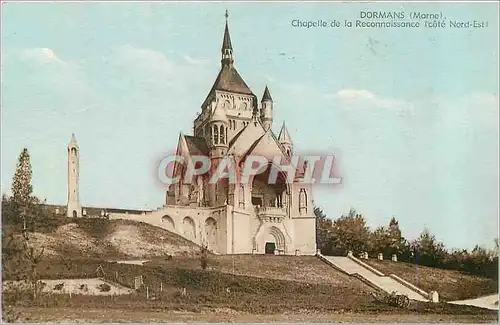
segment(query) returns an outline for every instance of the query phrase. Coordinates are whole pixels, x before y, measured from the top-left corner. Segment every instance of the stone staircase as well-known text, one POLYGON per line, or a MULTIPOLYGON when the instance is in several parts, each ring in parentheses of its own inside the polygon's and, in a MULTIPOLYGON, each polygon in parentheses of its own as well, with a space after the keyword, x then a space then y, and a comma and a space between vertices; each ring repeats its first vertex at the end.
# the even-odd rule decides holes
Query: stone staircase
POLYGON ((356 261, 354 257, 328 256, 318 255, 318 257, 333 267, 351 276, 357 276, 369 284, 388 293, 392 293, 394 291, 398 294, 405 294, 411 299, 419 301, 428 301, 428 295, 422 290, 415 287, 411 288, 412 285, 408 283, 403 284, 405 280, 399 279, 395 279, 395 277, 387 276, 367 265, 361 262, 356 261))

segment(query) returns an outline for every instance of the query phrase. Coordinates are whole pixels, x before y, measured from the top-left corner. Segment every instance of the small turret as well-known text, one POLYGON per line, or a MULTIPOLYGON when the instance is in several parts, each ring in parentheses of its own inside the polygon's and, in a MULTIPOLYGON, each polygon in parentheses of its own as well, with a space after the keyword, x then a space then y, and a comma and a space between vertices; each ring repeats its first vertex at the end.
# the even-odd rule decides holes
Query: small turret
POLYGON ((209 131, 207 135, 207 144, 208 148, 212 151, 218 151, 213 153, 213 157, 220 157, 227 152, 228 143, 227 139, 228 139, 227 133, 229 121, 222 105, 218 105, 213 101, 213 107, 215 107, 208 123, 209 131))
POLYGON ((285 124, 285 122, 284 121, 278 137, 278 141, 282 144, 286 151, 288 156, 291 156, 293 153, 293 143, 285 124))
POLYGON ((260 116, 263 126, 266 131, 271 128, 273 120, 273 101, 269 91, 268 87, 266 86, 261 102, 260 116))

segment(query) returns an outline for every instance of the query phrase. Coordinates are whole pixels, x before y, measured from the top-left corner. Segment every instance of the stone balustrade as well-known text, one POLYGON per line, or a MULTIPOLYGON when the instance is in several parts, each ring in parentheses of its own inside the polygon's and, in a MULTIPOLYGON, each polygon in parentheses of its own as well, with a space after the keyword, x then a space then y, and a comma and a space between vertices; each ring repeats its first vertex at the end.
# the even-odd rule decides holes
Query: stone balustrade
POLYGON ((256 210, 258 216, 262 216, 281 217, 285 217, 287 213, 286 208, 274 207, 257 207, 256 210))

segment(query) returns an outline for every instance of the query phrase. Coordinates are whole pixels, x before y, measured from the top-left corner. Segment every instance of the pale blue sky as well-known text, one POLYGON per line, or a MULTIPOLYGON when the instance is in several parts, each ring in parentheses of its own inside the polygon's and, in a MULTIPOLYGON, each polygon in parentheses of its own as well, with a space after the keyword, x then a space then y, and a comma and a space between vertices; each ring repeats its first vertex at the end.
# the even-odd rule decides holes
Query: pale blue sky
POLYGON ((229 21, 237 69, 259 99, 267 83, 275 101, 275 132, 285 119, 297 151, 311 151, 336 154, 344 179, 344 188, 317 187, 314 198, 330 217, 336 218, 353 207, 365 214, 370 226, 386 225, 393 214, 399 219, 404 235, 413 240, 426 226, 449 247, 472 248, 476 243, 491 246, 498 231, 498 4, 393 4, 205 3, 175 4, 145 3, 7 3, 2 6, 3 81, 2 86, 2 192, 9 191, 17 157, 23 147, 28 147, 32 158, 34 193, 52 203, 65 204, 67 175, 66 146, 75 131, 81 150, 81 200, 84 205, 111 207, 156 208, 164 203, 164 189, 158 186, 155 177, 155 163, 176 146, 179 130, 190 135, 193 121, 218 72, 225 8, 230 12, 229 21), (356 19, 360 10, 442 11, 448 19, 486 20, 490 28, 478 29, 299 29, 291 26, 292 19, 356 19))

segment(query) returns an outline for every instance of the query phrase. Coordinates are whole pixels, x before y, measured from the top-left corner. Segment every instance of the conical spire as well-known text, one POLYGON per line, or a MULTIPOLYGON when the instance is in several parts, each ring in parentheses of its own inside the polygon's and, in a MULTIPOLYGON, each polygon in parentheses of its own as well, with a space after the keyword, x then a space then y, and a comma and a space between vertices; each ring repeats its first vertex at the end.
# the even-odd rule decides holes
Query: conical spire
POLYGON ((69 144, 68 145, 69 148, 73 147, 78 148, 78 146, 75 135, 76 134, 72 133, 72 136, 69 144))
POLYGON ((221 121, 219 122, 229 123, 226 113, 224 109, 221 105, 217 105, 215 108, 211 117, 211 121, 221 121))
POLYGON ((272 97, 271 96, 267 85, 266 85, 265 89, 261 102, 268 101, 272 101, 272 97))
POLYGON ((223 54, 225 49, 229 49, 232 50, 232 46, 229 32, 228 23, 228 12, 226 9, 226 13, 225 15, 226 19, 224 35, 222 47, 221 52, 222 50, 223 54))
POLYGON ((292 141, 288 131, 286 127, 285 122, 283 122, 281 130, 278 137, 279 142, 282 143, 288 144, 292 144, 292 141))
POLYGON ((227 9, 225 14, 226 20, 224 34, 223 41, 221 51, 222 56, 221 63, 223 66, 226 65, 232 65, 234 61, 232 54, 233 50, 228 26, 228 12, 227 9))

